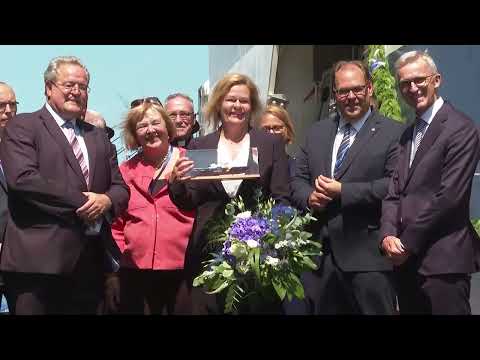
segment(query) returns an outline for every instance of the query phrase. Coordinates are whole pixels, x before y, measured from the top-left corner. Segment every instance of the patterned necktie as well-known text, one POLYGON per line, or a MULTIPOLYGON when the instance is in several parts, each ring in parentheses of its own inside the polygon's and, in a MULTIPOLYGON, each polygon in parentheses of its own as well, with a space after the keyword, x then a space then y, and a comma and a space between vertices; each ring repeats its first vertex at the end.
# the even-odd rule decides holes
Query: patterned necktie
POLYGON ((338 173, 338 172, 344 160, 350 146, 350 139, 351 125, 347 123, 344 127, 344 134, 341 143, 337 152, 336 160, 334 170, 334 177, 336 180, 338 173))
POLYGON ((414 148, 412 156, 412 160, 411 162, 412 164, 416 154, 416 152, 417 152, 426 130, 427 124, 423 119, 419 118, 417 118, 416 123, 416 128, 417 130, 416 135, 414 141, 414 148))
POLYGON ((79 163, 81 170, 86 182, 88 187, 89 181, 89 172, 87 164, 78 140, 75 134, 73 123, 70 121, 65 122, 65 127, 67 130, 68 136, 68 140, 71 146, 75 156, 79 163))

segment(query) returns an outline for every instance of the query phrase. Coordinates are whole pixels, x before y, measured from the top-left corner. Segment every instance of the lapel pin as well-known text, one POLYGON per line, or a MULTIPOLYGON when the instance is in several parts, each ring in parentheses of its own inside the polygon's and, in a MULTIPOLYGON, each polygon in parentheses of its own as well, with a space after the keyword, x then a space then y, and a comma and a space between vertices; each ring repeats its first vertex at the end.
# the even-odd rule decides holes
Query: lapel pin
POLYGON ((377 130, 375 128, 371 128, 371 131, 374 132, 377 130))

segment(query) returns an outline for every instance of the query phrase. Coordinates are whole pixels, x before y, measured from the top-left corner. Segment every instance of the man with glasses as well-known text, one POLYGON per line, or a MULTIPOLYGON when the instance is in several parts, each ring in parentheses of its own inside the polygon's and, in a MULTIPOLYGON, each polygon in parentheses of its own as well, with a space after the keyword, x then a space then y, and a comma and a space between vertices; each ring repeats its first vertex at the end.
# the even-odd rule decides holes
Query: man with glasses
POLYGON ((194 111, 194 107, 193 100, 187 95, 180 93, 175 93, 168 96, 165 101, 165 108, 170 118, 174 121, 178 133, 172 143, 175 146, 187 147, 193 136, 199 129, 199 125, 196 119, 196 115, 194 111))
POLYGON ((316 237, 323 241, 324 255, 318 259, 318 270, 304 274, 303 279, 306 298, 304 303, 307 314, 394 314, 396 301, 391 275, 392 265, 380 252, 378 242, 382 199, 386 195, 388 182, 395 166, 398 152, 397 141, 403 129, 402 125, 382 116, 370 107, 373 88, 367 68, 361 61, 341 61, 334 66, 335 96, 338 114, 334 119, 326 118, 313 125, 297 155, 295 176, 292 181, 292 198, 294 203, 302 209, 311 209, 318 220, 313 230, 316 237))
POLYGON ((402 54, 395 64, 396 75, 401 93, 407 104, 415 110, 416 118, 400 137, 400 153, 398 163, 390 183, 388 194, 383 203, 382 209, 381 246, 387 257, 395 266, 397 279, 400 314, 470 314, 469 294, 470 290, 470 274, 480 270, 480 240, 470 222, 469 206, 473 176, 480 157, 480 147, 477 129, 473 121, 455 108, 438 94, 442 79, 432 58, 424 52, 413 51, 402 54))
MULTIPOLYGON (((3 136, 4 129, 7 124, 16 114, 18 102, 16 100, 16 96, 13 89, 7 84, 3 82, 0 82, 0 143, 3 136)), ((3 243, 8 214, 8 194, 1 159, 0 160, 0 252, 3 243)), ((0 274, 0 300, 3 306, 4 292, 4 282, 0 274)))
POLYGON ((16 97, 14 92, 12 88, 7 84, 3 82, 0 82, 0 132, 2 132, 8 121, 14 117, 16 113, 17 109, 18 102, 16 101, 16 97))
POLYGON ((87 106, 90 76, 85 66, 76 57, 59 57, 51 60, 44 74, 46 105, 36 112, 20 114, 8 122, 0 148, 0 154, 9 192, 9 215, 0 263, 0 268, 3 272, 10 312, 14 314, 95 314, 102 299, 105 247, 111 239, 109 222, 126 208, 129 198, 129 191, 120 174, 115 153, 103 130, 81 120, 87 106))

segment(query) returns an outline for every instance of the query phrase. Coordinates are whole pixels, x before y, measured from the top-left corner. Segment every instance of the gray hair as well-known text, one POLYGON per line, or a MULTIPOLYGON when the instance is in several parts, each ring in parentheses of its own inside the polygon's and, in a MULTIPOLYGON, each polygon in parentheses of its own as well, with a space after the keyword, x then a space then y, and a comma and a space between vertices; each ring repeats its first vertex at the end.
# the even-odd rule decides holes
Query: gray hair
POLYGON ((61 56, 55 58, 50 61, 47 68, 44 73, 44 82, 46 83, 52 81, 57 81, 58 69, 61 65, 68 64, 72 64, 77 65, 81 67, 85 70, 87 77, 87 84, 90 80, 90 75, 87 69, 83 64, 77 57, 71 56, 61 56))
POLYGON ((176 98, 179 97, 183 98, 188 101, 192 104, 192 108, 194 108, 194 103, 192 99, 187 95, 182 93, 174 93, 169 95, 168 95, 165 101, 165 106, 166 106, 168 101, 176 98))
POLYGON ((401 55, 396 61, 394 65, 395 71, 398 79, 398 70, 407 64, 415 62, 419 60, 422 60, 429 66, 433 73, 438 73, 437 67, 432 57, 425 52, 421 51, 410 51, 401 55))

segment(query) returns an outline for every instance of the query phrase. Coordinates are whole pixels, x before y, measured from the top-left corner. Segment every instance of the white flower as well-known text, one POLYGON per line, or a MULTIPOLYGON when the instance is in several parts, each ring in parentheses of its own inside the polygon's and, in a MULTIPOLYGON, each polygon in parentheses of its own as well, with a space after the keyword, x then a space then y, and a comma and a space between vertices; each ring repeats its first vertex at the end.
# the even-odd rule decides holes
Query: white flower
POLYGON ((268 255, 265 259, 265 263, 274 267, 277 266, 280 260, 277 258, 269 256, 268 255))
POLYGON ((240 213, 235 216, 236 219, 241 219, 239 218, 246 219, 251 217, 251 211, 247 211, 240 213))
POLYGON ((255 248, 259 246, 259 243, 257 241, 253 240, 247 240, 246 243, 250 248, 255 248))
POLYGON ((284 240, 280 241, 274 245, 274 248, 278 250, 279 249, 287 246, 288 244, 288 242, 284 240))

